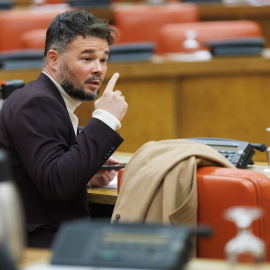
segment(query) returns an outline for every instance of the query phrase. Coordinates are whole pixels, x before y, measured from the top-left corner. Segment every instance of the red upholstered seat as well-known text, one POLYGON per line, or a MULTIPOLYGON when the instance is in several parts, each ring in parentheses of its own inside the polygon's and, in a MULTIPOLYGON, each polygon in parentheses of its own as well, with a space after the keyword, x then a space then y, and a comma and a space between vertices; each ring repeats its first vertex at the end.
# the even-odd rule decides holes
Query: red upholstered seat
POLYGON ((262 33, 260 25, 257 22, 245 20, 239 20, 237 21, 219 21, 203 22, 199 22, 180 24, 169 24, 165 25, 161 28, 158 36, 157 47, 156 51, 158 54, 167 53, 184 52, 185 48, 183 47, 183 43, 186 38, 186 33, 190 30, 194 30, 197 35, 195 39, 199 42, 199 49, 203 50, 208 49, 207 42, 211 41, 215 41, 233 39, 237 38, 262 37, 262 33))
POLYGON ((22 50, 23 49, 44 49, 45 47, 46 31, 48 30, 45 28, 41 29, 36 29, 24 32, 20 37, 20 42, 22 50))
POLYGON ((121 34, 119 42, 141 42, 145 41, 156 42, 160 28, 165 25, 169 23, 173 23, 194 22, 199 20, 199 13, 197 5, 190 3, 184 3, 182 4, 171 4, 158 6, 136 5, 129 5, 121 7, 115 8, 113 12, 114 19, 114 23, 120 30, 121 34))
MULTIPOLYGON (((269 263, 270 259, 270 179, 262 173, 252 171, 243 169, 235 169, 215 167, 203 167, 198 169, 197 173, 198 191, 198 223, 201 225, 207 225, 213 227, 213 236, 210 238, 199 238, 197 247, 198 257, 202 258, 225 259, 224 250, 225 244, 236 235, 236 226, 231 222, 224 219, 224 212, 229 208, 235 206, 247 206, 258 207, 263 210, 263 217, 253 222, 252 228, 254 233, 266 242, 266 258, 269 263)), ((121 169, 118 175, 118 192, 120 189, 120 185, 121 179, 124 169, 121 169)))
POLYGON ((17 50, 22 49, 21 40, 21 35, 28 31, 37 29, 46 28, 48 27, 50 23, 56 15, 65 11, 66 10, 59 10, 55 11, 49 10, 9 10, 5 11, 1 11, 0 14, 0 52, 2 51, 17 50))
MULTIPOLYGON (((41 29, 35 29, 27 31, 21 34, 20 39, 20 47, 23 49, 44 49, 45 47, 46 31, 48 30, 45 28, 41 29)), ((111 25, 111 26, 118 34, 119 36, 119 29, 113 25, 111 25)))

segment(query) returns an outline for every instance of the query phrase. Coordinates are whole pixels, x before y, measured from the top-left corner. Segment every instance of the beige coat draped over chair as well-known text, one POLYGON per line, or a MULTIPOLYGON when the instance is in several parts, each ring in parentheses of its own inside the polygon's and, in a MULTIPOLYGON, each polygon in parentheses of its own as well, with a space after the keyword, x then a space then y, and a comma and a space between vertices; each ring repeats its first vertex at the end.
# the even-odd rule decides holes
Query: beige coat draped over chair
POLYGON ((197 225, 197 184, 196 177, 197 167, 208 166, 234 167, 228 160, 211 147, 203 144, 181 139, 173 139, 175 140, 152 141, 145 144, 136 152, 128 163, 123 173, 119 195, 112 215, 112 221, 115 221, 116 215, 120 215, 119 222, 140 222, 170 224, 197 225))

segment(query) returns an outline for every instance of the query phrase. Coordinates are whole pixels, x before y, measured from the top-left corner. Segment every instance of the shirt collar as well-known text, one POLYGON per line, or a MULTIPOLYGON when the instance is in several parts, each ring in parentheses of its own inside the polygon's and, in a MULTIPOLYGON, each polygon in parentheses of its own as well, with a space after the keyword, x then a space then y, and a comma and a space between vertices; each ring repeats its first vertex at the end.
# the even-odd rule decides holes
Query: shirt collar
POLYGON ((41 71, 50 78, 55 85, 59 91, 64 100, 66 107, 73 112, 75 111, 75 110, 82 102, 73 98, 67 94, 65 90, 62 88, 60 84, 56 82, 53 78, 44 71, 41 71))

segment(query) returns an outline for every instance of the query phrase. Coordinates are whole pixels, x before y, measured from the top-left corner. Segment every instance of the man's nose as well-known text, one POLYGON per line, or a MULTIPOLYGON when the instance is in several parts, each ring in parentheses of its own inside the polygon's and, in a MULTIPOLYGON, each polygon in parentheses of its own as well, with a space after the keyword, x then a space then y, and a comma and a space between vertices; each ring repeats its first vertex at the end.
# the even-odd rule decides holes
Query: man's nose
POLYGON ((101 64, 99 60, 95 60, 93 63, 93 64, 91 69, 92 73, 100 73, 98 74, 102 73, 102 69, 101 64))

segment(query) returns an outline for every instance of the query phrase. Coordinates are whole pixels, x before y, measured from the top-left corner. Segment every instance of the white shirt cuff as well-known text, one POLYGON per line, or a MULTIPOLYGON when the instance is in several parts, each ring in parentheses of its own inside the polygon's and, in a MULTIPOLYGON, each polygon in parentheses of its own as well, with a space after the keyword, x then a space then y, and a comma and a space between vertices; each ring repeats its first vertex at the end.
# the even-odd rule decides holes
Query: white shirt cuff
POLYGON ((101 109, 97 109, 92 113, 92 117, 95 118, 96 118, 102 121, 114 130, 117 130, 121 128, 121 124, 119 120, 113 115, 110 113, 106 111, 101 109))

